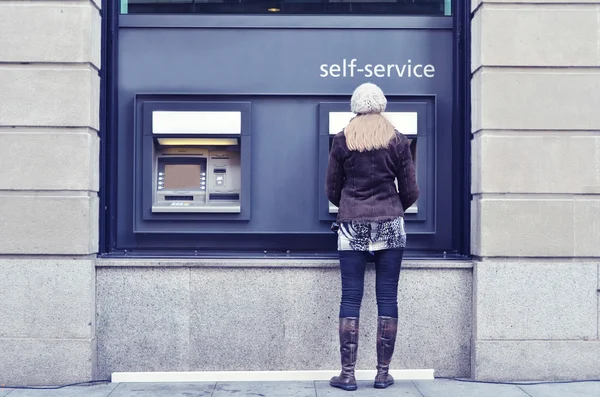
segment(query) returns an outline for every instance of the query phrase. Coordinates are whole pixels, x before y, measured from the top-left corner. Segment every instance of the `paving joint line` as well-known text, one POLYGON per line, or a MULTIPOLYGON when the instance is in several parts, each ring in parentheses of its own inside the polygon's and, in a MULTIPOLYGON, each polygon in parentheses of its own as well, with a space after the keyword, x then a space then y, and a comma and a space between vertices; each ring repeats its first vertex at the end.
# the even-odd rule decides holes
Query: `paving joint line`
POLYGON ((108 397, 114 393, 114 391, 122 385, 122 383, 118 383, 116 387, 112 389, 108 395, 105 397, 108 397))
POLYGON ((411 382, 415 388, 422 397, 426 397, 425 396, 418 387, 414 381, 411 381, 411 382))
POLYGON ((532 395, 528 393, 528 392, 521 387, 521 385, 516 385, 519 389, 523 391, 527 396, 532 397, 533 397, 532 395))

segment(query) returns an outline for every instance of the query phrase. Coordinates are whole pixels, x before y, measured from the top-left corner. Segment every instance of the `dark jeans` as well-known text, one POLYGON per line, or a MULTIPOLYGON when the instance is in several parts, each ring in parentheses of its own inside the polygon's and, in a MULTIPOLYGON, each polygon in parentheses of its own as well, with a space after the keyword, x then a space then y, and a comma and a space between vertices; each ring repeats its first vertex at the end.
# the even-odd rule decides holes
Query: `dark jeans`
MULTIPOLYGON (((378 316, 398 317, 398 303, 397 299, 399 278, 404 249, 390 249, 374 252, 374 258, 376 267, 376 292, 378 311, 378 316)), ((364 288, 364 278, 367 260, 373 257, 370 253, 357 251, 339 251, 342 286, 342 296, 339 314, 339 318, 348 317, 359 317, 364 288)))

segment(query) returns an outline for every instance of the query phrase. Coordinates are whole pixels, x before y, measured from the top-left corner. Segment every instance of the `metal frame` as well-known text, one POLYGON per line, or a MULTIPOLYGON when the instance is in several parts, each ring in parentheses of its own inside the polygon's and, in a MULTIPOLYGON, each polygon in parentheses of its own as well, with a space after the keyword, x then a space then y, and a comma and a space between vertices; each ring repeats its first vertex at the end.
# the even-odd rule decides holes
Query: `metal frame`
POLYGON ((453 254, 470 257, 470 238, 471 202, 472 198, 471 189, 471 91, 471 10, 469 0, 454 0, 452 5, 454 46, 453 51, 454 55, 453 114, 453 123, 452 130, 455 135, 453 150, 455 160, 453 170, 453 175, 461 175, 454 183, 457 188, 453 202, 454 212, 462 222, 456 222, 453 226, 453 233, 456 250, 453 254))
MULTIPOLYGON (((225 102, 197 100, 189 100, 189 97, 200 98, 201 96, 186 95, 177 97, 177 100, 165 101, 162 94, 141 94, 135 96, 134 101, 134 167, 133 171, 134 191, 134 233, 182 233, 189 232, 189 225, 195 221, 217 220, 226 222, 250 220, 251 214, 251 155, 252 146, 251 141, 251 102, 225 102), (201 110, 205 111, 224 110, 241 112, 242 133, 235 138, 240 139, 240 148, 242 173, 241 196, 241 213, 154 213, 150 211, 152 205, 153 163, 154 138, 151 132, 151 115, 153 110, 201 110)), ((202 223, 196 223, 196 228, 202 230, 202 223)))
POLYGON ((170 27, 185 28, 254 28, 263 29, 267 28, 288 29, 360 29, 452 29, 452 17, 444 16, 384 16, 374 15, 370 16, 354 15, 249 15, 235 15, 231 14, 225 15, 204 15, 200 20, 197 13, 193 15, 187 14, 176 15, 162 14, 133 14, 129 15, 118 15, 119 26, 129 28, 166 28, 170 27))
POLYGON ((116 157, 116 140, 113 134, 117 130, 115 113, 117 113, 117 93, 118 69, 117 65, 118 31, 118 6, 116 0, 102 0, 102 7, 100 11, 101 19, 101 59, 100 82, 100 113, 99 188, 99 245, 98 250, 100 256, 111 253, 116 244, 115 240, 116 234, 115 219, 117 215, 116 208, 116 191, 114 183, 117 170, 116 157))
MULTIPOLYGON (((116 248, 116 218, 118 214, 116 191, 116 178, 118 167, 116 162, 117 86, 118 76, 117 57, 119 24, 124 27, 145 27, 178 26, 184 28, 200 27, 231 28, 235 27, 258 28, 272 28, 373 29, 447 29, 452 26, 453 32, 454 75, 453 80, 453 185, 453 210, 457 220, 453 225, 454 250, 450 252, 415 252, 412 256, 416 258, 430 258, 463 259, 470 254, 470 102, 470 8, 467 0, 455 0, 452 6, 454 17, 408 16, 352 16, 352 24, 348 23, 348 16, 333 15, 329 16, 307 16, 287 15, 267 16, 253 15, 251 19, 241 15, 208 15, 200 21, 188 15, 119 15, 117 0, 104 0, 101 11, 102 21, 102 49, 100 125, 100 224, 99 255, 114 257, 128 256, 145 257, 192 257, 200 255, 193 248, 185 251, 178 250, 142 251, 131 253, 116 248)), ((211 258, 261 256, 266 255, 285 258, 290 257, 289 253, 248 254, 244 249, 253 244, 253 238, 239 246, 239 251, 220 251, 220 246, 214 246, 214 251, 202 253, 202 257, 211 258)), ((315 247, 314 251, 295 254, 291 257, 324 258, 336 257, 336 252, 322 252, 321 247, 315 247)), ((274 236, 257 236, 258 240, 266 238, 276 240, 290 238, 286 234, 274 236)), ((323 239, 323 245, 329 244, 334 240, 333 235, 323 239)), ((236 239, 239 235, 229 235, 219 237, 224 240, 236 239)))

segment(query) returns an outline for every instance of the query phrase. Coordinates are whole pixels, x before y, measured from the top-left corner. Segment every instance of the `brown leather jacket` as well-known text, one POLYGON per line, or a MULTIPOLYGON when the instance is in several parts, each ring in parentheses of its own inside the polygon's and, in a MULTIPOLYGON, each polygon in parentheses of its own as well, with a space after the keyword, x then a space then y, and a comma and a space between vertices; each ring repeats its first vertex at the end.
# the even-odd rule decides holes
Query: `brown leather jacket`
POLYGON ((337 222, 346 222, 354 220, 373 221, 394 219, 399 216, 404 216, 404 211, 416 202, 419 192, 409 142, 405 136, 396 131, 396 136, 392 140, 387 148, 363 152, 349 151, 343 131, 339 133, 334 137, 329 156, 329 162, 326 177, 326 191, 329 201, 339 208, 337 222), (397 190, 394 182, 397 178, 398 184, 397 190))

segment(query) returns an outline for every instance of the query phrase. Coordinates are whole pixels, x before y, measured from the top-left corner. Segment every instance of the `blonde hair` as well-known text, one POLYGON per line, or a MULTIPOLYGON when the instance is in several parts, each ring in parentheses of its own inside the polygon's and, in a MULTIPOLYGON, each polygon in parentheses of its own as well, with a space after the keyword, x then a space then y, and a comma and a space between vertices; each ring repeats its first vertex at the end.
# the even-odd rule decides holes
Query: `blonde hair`
POLYGON ((351 120, 344 130, 347 145, 350 150, 362 152, 367 151, 385 148, 389 145, 390 141, 395 137, 395 131, 394 127, 385 116, 379 113, 371 113, 369 114, 360 114, 351 119, 351 120))

